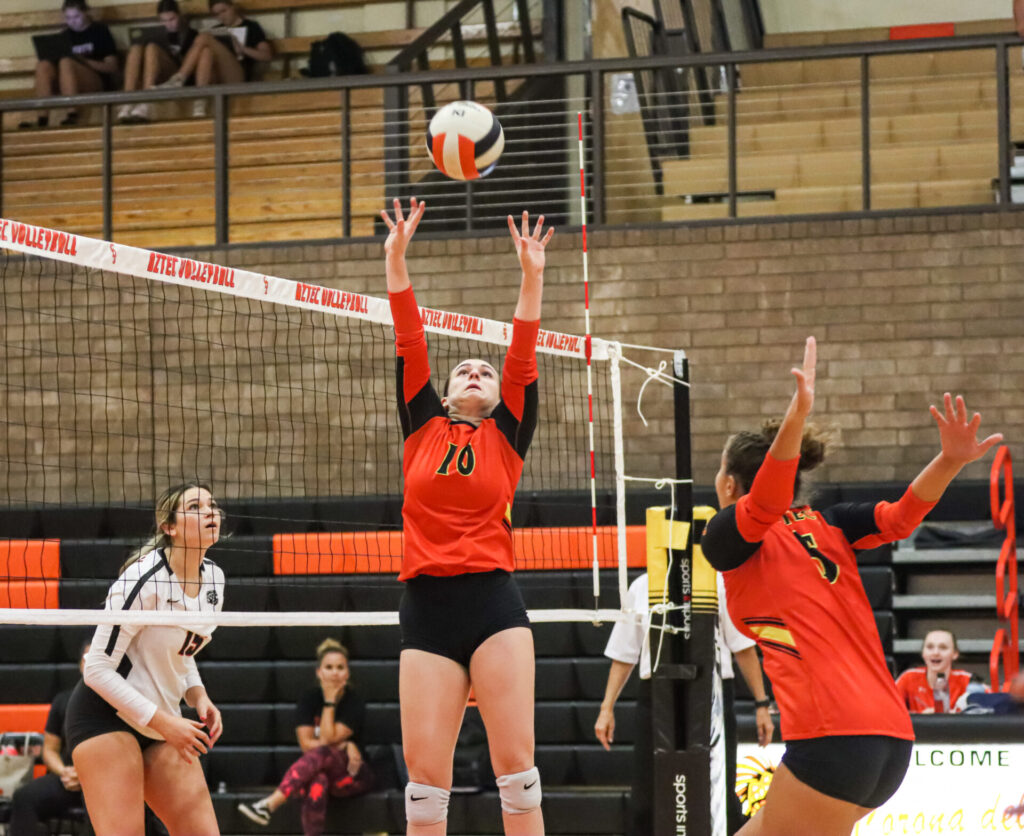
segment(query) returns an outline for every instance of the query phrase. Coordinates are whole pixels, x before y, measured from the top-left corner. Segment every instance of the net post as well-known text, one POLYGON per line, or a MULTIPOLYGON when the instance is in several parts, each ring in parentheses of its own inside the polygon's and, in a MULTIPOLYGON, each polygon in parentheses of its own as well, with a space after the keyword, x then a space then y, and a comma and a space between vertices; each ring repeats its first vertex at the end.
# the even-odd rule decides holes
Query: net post
MULTIPOLYGON (((714 636, 716 612, 707 612, 704 590, 695 588, 693 536, 671 537, 666 542, 671 558, 667 580, 670 601, 680 605, 669 613, 667 620, 674 632, 665 635, 660 663, 652 673, 653 807, 652 815, 655 833, 677 833, 684 823, 686 833, 696 836, 725 836, 725 817, 713 812, 711 769, 711 709, 716 671, 714 636)), ((673 394, 675 433, 676 505, 671 511, 679 529, 692 534, 693 500, 690 424, 689 364, 684 350, 673 354, 673 394)))
POLYGON ((101 153, 102 211, 102 232, 103 238, 108 240, 112 238, 113 231, 112 226, 112 179, 113 175, 112 156, 112 106, 109 102, 102 106, 102 149, 101 153))
POLYGON ((229 195, 228 172, 228 120, 227 101, 224 93, 219 93, 214 96, 214 152, 215 174, 215 242, 218 247, 228 243, 229 221, 228 217, 229 195))

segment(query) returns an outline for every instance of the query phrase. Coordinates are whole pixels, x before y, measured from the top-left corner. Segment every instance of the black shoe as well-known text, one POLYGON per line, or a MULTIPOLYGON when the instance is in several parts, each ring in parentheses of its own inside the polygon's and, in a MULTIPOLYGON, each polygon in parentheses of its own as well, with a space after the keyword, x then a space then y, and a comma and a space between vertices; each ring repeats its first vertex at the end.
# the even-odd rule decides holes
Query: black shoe
POLYGON ((74 126, 78 124, 79 116, 76 111, 69 111, 60 122, 60 126, 74 126))
POLYGON ((39 115, 34 121, 26 119, 19 122, 18 125, 18 129, 30 129, 47 127, 49 123, 49 115, 39 115))

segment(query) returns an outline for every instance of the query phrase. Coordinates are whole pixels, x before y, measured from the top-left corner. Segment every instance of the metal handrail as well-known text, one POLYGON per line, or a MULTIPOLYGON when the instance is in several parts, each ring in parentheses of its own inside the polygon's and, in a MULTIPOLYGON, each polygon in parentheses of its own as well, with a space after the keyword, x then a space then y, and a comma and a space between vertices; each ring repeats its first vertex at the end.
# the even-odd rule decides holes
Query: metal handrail
MULTIPOLYGON (((839 214, 844 217, 859 217, 870 213, 870 111, 867 105, 871 82, 868 72, 870 59, 877 56, 986 49, 995 49, 994 69, 997 76, 997 108, 1000 130, 999 205, 984 205, 986 210, 1010 211, 1024 208, 1010 203, 1008 50, 1024 42, 1016 33, 1001 33, 908 41, 852 43, 680 56, 659 56, 435 70, 412 73, 394 73, 222 85, 199 88, 156 89, 147 91, 97 93, 75 96, 0 100, 0 113, 48 108, 99 106, 103 107, 103 187, 104 231, 111 232, 111 106, 132 103, 213 98, 214 104, 215 170, 216 191, 216 246, 228 244, 227 194, 229 190, 226 140, 230 98, 333 90, 346 97, 354 90, 376 88, 391 90, 426 84, 464 84, 492 80, 585 76, 591 91, 603 91, 605 74, 674 67, 725 66, 730 80, 726 92, 728 113, 729 217, 737 220, 737 194, 736 169, 737 147, 735 117, 738 88, 734 78, 742 65, 804 60, 821 60, 856 57, 861 59, 862 120, 864 189, 863 210, 839 214)), ((605 183, 603 154, 594 156, 594 183, 605 183)), ((593 119, 593 147, 603 148, 603 124, 593 119)), ((591 99, 592 118, 603 113, 602 102, 591 99)), ((607 205, 600 188, 594 194, 595 207, 607 205)), ((594 227, 606 226, 603 212, 594 217, 594 227)), ((351 120, 342 120, 342 132, 351 130, 351 120)), ((343 135, 339 140, 344 147, 351 139, 343 135)), ((918 210, 888 210, 897 214, 918 210)), ((350 197, 344 196, 343 205, 350 206, 350 197)), ((927 211, 940 212, 949 210, 940 208, 927 211)), ((348 179, 342 187, 349 192, 348 179)), ((350 227, 346 216, 342 226, 350 227)))

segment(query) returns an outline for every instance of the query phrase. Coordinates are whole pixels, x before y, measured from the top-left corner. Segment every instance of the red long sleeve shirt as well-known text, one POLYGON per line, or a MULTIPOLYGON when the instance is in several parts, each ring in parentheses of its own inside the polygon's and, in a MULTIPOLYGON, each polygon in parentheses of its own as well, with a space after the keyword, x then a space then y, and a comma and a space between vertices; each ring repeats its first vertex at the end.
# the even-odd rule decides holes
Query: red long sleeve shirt
POLYGON ((432 383, 425 335, 413 289, 389 295, 396 333, 399 410, 404 437, 403 470, 405 484, 403 508, 404 550, 400 581, 422 574, 444 576, 498 569, 514 571, 511 508, 526 453, 536 426, 538 397, 536 355, 539 321, 514 320, 512 341, 501 373, 501 399, 494 411, 477 426, 449 418, 432 383))

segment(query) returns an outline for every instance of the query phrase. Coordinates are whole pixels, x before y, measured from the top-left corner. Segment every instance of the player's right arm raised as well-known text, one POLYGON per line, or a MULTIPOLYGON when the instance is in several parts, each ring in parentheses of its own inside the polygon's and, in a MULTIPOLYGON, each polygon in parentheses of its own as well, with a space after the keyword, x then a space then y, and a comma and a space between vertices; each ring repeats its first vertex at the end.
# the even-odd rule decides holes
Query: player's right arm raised
POLYGON ((389 230, 389 234, 385 242, 387 291, 392 294, 400 293, 411 286, 405 259, 406 250, 423 215, 425 204, 412 197, 410 201, 410 217, 405 219, 400 200, 394 198, 394 221, 384 209, 380 213, 389 230))

